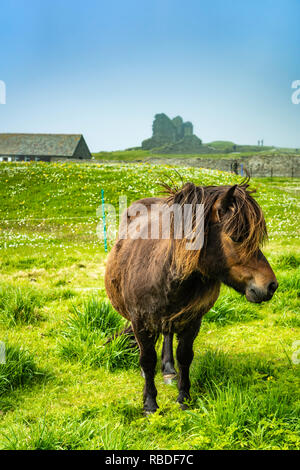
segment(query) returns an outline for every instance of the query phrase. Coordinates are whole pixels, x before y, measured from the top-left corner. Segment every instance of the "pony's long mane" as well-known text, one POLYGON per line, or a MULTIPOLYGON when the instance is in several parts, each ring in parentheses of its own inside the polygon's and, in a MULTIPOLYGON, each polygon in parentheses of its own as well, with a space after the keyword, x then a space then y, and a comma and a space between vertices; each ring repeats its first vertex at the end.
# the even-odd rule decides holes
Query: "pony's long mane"
MULTIPOLYGON (((162 183, 166 197, 165 202, 170 206, 174 204, 178 204, 182 207, 186 204, 190 204, 193 209, 193 224, 196 224, 196 204, 204 204, 204 220, 200 221, 204 224, 204 244, 201 250, 187 250, 186 247, 187 240, 184 236, 181 240, 170 239, 170 246, 172 249, 172 262, 183 279, 189 276, 195 269, 199 269, 199 258, 205 255, 207 244, 208 233, 211 222, 212 209, 217 199, 221 197, 228 191, 231 186, 197 186, 192 183, 188 182, 179 187, 172 187, 167 184, 162 183)), ((233 203, 229 210, 222 219, 222 230, 236 243, 238 253, 244 260, 253 256, 267 236, 267 231, 264 216, 261 208, 252 196, 255 190, 249 190, 249 177, 236 186, 233 203)))

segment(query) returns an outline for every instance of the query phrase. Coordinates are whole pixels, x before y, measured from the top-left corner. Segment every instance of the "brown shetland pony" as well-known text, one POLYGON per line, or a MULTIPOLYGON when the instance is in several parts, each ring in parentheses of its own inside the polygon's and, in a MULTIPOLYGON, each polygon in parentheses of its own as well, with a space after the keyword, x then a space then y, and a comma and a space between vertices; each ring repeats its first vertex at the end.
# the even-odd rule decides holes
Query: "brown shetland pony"
MULTIPOLYGON (((146 413, 155 411, 158 407, 156 400, 157 392, 154 379, 157 358, 155 344, 160 333, 164 334, 164 341, 162 353, 162 373, 168 377, 176 375, 172 347, 173 334, 176 333, 178 340, 176 355, 179 372, 178 377, 179 396, 177 400, 184 410, 190 397, 189 369, 193 358, 193 343, 199 331, 202 317, 207 313, 217 300, 222 282, 245 295, 248 301, 258 303, 271 299, 278 286, 276 278, 268 262, 260 250, 260 246, 267 234, 263 212, 248 190, 248 180, 239 185, 231 186, 212 186, 200 187, 190 183, 184 184, 182 188, 173 189, 166 185, 167 197, 143 199, 134 203, 123 215, 120 226, 120 232, 136 218, 130 215, 137 204, 143 204, 150 213, 150 208, 157 208, 157 214, 173 204, 185 205, 189 203, 193 209, 198 204, 204 204, 203 224, 204 228, 204 242, 201 250, 186 250, 186 239, 176 239, 172 233, 169 239, 157 238, 119 238, 108 257, 105 279, 106 291, 115 309, 129 321, 140 349, 140 363, 145 380, 144 395, 144 409, 146 413)), ((150 230, 151 217, 140 216, 139 223, 141 232, 150 230)))

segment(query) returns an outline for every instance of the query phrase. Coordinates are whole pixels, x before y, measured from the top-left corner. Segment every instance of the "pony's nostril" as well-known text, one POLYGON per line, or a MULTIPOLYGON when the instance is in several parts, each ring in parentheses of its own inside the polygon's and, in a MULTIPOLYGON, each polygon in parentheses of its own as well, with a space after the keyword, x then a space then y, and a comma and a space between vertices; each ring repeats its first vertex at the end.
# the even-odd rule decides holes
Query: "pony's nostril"
POLYGON ((277 283, 273 281, 268 285, 268 293, 272 295, 273 295, 276 290, 278 286, 278 283, 277 283))
POLYGON ((258 298, 257 292, 255 288, 251 288, 250 287, 249 292, 253 299, 255 299, 255 302, 258 298))

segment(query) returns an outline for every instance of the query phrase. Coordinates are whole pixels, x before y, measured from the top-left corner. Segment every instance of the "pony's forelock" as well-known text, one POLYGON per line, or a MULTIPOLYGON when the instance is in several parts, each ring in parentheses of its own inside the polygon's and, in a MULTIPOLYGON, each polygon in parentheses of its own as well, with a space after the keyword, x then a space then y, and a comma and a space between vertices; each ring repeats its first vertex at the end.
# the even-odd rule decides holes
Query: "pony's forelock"
MULTIPOLYGON (((267 231, 264 216, 261 208, 252 196, 255 190, 249 190, 249 180, 248 178, 237 185, 235 190, 231 210, 227 211, 221 221, 222 227, 222 231, 228 235, 233 241, 237 243, 236 249, 240 257, 245 260, 250 258, 258 251, 259 247, 267 237, 267 231)), ((196 204, 204 204, 204 244, 201 250, 187 250, 186 247, 187 240, 184 236, 181 240, 171 240, 170 245, 173 249, 173 262, 184 278, 199 267, 199 258, 201 252, 205 252, 207 240, 207 236, 211 222, 211 215, 213 207, 218 198, 224 196, 231 186, 197 186, 192 183, 188 182, 179 187, 172 187, 164 183, 162 183, 166 197, 165 202, 169 205, 178 204, 182 206, 189 204, 194 208, 193 219, 193 224, 195 221, 196 204)))

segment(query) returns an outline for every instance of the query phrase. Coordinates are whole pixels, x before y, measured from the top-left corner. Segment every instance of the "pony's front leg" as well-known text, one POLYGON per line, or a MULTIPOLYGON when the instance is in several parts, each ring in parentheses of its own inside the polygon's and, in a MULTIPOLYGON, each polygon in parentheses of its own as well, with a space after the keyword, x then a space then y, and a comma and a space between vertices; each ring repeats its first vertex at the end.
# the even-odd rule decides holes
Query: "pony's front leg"
POLYGON ((161 357, 162 361, 162 371, 164 378, 165 383, 170 384, 172 381, 176 376, 176 372, 174 364, 173 345, 173 333, 169 333, 169 334, 164 335, 164 340, 162 349, 162 353, 161 357))
POLYGON ((140 363, 143 373, 145 380, 145 384, 143 393, 144 407, 144 411, 146 414, 155 412, 158 407, 156 400, 157 392, 155 385, 155 370, 156 366, 157 358, 155 347, 156 338, 148 332, 137 327, 133 325, 133 329, 140 349, 140 363))
POLYGON ((177 401, 180 405, 183 410, 187 408, 187 403, 190 399, 190 385, 189 370, 194 356, 193 349, 193 343, 200 329, 201 319, 197 319, 196 321, 189 323, 187 327, 183 331, 178 334, 178 345, 176 353, 177 361, 179 370, 178 385, 179 395, 177 401))

